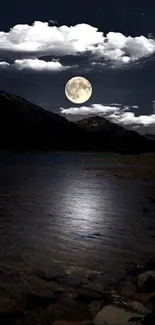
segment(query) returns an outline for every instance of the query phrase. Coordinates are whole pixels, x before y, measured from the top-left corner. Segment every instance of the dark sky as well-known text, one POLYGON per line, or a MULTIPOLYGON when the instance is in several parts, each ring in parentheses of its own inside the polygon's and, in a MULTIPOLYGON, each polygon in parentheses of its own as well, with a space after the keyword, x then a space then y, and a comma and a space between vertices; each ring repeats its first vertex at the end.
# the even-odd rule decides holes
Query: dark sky
POLYGON ((130 0, 108 1, 86 1, 81 2, 44 0, 43 2, 36 0, 24 2, 20 0, 6 0, 1 4, 0 19, 0 89, 19 95, 47 109, 74 120, 92 114, 103 114, 113 121, 127 127, 139 127, 145 131, 155 132, 155 111, 152 103, 155 99, 155 25, 154 20, 155 4, 153 0, 143 2, 130 0), (91 98, 84 104, 74 104, 67 99, 64 92, 65 85, 68 80, 77 75, 85 76, 91 83, 93 91, 91 98))

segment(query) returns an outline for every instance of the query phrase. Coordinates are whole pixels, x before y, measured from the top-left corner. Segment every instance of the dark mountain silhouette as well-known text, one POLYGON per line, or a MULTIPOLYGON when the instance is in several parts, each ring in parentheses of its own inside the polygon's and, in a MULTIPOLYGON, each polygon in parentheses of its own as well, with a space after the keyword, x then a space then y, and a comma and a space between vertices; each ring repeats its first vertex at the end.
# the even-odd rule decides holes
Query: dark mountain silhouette
POLYGON ((143 152, 154 151, 154 145, 147 139, 146 138, 135 131, 131 130, 127 130, 119 125, 115 124, 100 116, 96 116, 92 117, 86 118, 76 122, 76 125, 80 127, 88 132, 92 135, 93 134, 98 138, 100 142, 104 143, 105 149, 105 150, 109 148, 113 151, 116 151, 124 153, 132 153, 143 152))
POLYGON ((94 117, 82 120, 76 123, 70 122, 66 119, 58 114, 50 112, 20 97, 1 91, 0 94, 0 146, 1 150, 21 151, 41 150, 46 151, 106 151, 127 152, 131 153, 138 152, 144 152, 154 150, 153 143, 139 134, 133 131, 129 131, 108 121, 102 117, 94 117))
POLYGON ((144 137, 150 140, 155 141, 155 134, 145 134, 144 137))
POLYGON ((75 124, 70 122, 66 119, 57 114, 47 111, 40 107, 20 97, 1 91, 0 94, 0 147, 3 149, 20 150, 73 150, 73 148, 78 149, 82 148, 84 141, 82 141, 85 133, 85 131, 79 129, 75 124))

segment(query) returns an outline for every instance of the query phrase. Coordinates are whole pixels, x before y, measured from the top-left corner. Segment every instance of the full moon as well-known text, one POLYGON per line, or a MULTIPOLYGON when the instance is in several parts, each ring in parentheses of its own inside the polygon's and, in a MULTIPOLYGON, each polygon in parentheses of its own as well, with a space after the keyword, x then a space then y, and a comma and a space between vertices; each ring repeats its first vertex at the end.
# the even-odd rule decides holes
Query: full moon
POLYGON ((78 76, 70 79, 67 83, 65 87, 65 93, 67 97, 71 102, 79 104, 86 102, 91 96, 92 94, 92 88, 91 84, 87 79, 83 77, 78 76))

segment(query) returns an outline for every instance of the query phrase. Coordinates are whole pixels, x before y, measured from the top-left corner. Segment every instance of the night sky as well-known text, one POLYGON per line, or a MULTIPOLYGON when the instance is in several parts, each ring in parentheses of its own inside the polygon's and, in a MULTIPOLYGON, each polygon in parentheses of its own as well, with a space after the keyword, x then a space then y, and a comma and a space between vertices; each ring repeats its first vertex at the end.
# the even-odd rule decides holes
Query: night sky
POLYGON ((136 129, 144 133, 155 132, 155 94, 155 3, 151 0, 143 2, 132 0, 104 1, 86 1, 79 2, 46 0, 42 1, 30 0, 24 2, 20 0, 6 0, 1 4, 0 17, 0 89, 23 97, 51 111, 56 112, 71 120, 77 120, 91 114, 100 114, 112 121, 128 128, 136 129), (78 75, 85 77, 92 83, 93 93, 90 99, 84 104, 79 105, 71 103, 66 97, 64 91, 66 82, 72 77, 78 75))

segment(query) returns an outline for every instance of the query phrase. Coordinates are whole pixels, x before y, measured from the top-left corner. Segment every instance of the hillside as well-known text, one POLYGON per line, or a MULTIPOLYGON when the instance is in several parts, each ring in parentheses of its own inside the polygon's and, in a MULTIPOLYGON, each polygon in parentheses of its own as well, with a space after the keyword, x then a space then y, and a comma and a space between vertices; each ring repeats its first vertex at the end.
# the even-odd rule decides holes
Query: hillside
POLYGON ((97 152, 112 151, 126 153, 134 153, 152 151, 154 150, 154 143, 134 131, 129 131, 115 124, 108 121, 102 117, 93 117, 81 120, 75 123, 71 122, 59 115, 48 111, 20 97, 1 91, 0 94, 0 150, 23 151, 39 150, 46 151, 74 151, 97 152))
POLYGON ((112 151, 118 151, 123 153, 128 152, 134 153, 135 152, 141 152, 154 151, 155 146, 154 145, 154 144, 143 136, 136 132, 137 131, 127 130, 120 126, 109 121, 102 117, 98 116, 96 116, 92 117, 86 118, 76 122, 76 125, 80 127, 82 129, 95 136, 99 139, 99 141, 105 144, 106 148, 111 148, 112 151))
POLYGON ((40 107, 31 103, 23 98, 4 92, 0 92, 0 147, 4 149, 31 150, 35 149, 48 150, 71 150, 75 146, 76 149, 82 149, 82 145, 81 145, 84 133, 85 135, 85 131, 81 130, 74 124, 70 122, 66 119, 57 114, 47 111, 40 107))

